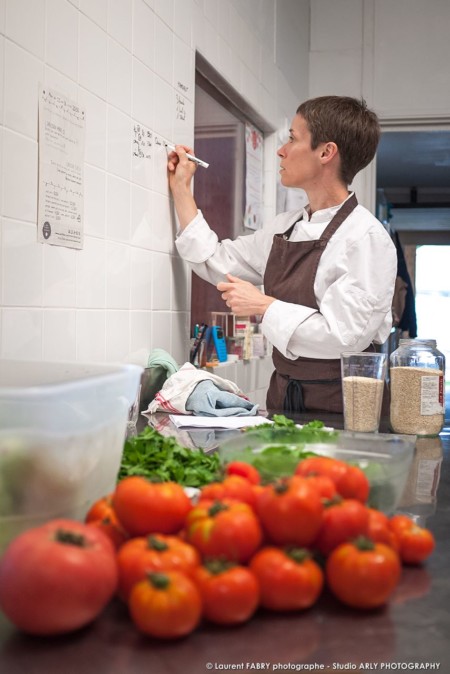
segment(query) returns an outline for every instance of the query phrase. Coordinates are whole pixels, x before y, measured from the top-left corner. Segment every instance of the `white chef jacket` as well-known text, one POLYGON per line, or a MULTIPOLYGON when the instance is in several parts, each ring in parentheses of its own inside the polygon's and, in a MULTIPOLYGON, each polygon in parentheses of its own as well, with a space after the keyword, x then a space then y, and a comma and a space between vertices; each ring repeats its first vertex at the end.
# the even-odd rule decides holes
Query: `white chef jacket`
MULTIPOLYGON (((344 221, 330 240, 320 259, 314 285, 314 292, 319 310, 276 299, 265 312, 262 322, 262 332, 275 347, 290 360, 300 357, 319 358, 339 358, 342 351, 348 350, 361 351, 367 348, 371 342, 382 343, 388 338, 392 325, 392 300, 397 269, 397 258, 394 244, 382 224, 364 206, 358 205, 344 221)), ((176 239, 177 250, 182 257, 200 277, 214 284, 226 280, 227 272, 256 285, 261 285, 275 233, 283 233, 302 216, 295 226, 289 241, 317 240, 342 204, 333 207, 316 211, 310 216, 305 208, 299 211, 291 211, 279 214, 272 223, 248 236, 241 236, 234 240, 227 239, 219 242, 217 235, 211 230, 200 211, 176 239)))

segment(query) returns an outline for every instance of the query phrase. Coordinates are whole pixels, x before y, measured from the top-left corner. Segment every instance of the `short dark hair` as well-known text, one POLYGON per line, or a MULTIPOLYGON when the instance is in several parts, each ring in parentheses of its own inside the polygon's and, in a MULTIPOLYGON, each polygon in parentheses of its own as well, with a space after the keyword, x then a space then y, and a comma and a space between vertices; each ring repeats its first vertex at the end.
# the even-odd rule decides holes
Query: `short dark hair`
POLYGON ((312 137, 311 146, 314 150, 321 142, 334 142, 338 146, 340 157, 340 176, 347 186, 351 184, 356 174, 368 165, 375 155, 380 137, 380 127, 377 115, 368 108, 364 100, 345 96, 322 96, 305 101, 298 108, 296 112, 304 118, 312 137))

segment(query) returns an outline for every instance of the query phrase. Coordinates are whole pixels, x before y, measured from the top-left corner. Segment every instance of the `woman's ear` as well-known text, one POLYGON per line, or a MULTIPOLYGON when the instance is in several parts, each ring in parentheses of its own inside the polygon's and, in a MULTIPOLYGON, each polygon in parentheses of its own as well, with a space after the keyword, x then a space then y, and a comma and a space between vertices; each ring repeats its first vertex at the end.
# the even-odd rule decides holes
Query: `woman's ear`
POLYGON ((338 146, 333 142, 324 143, 321 152, 320 157, 323 163, 326 163, 335 157, 338 153, 338 146))

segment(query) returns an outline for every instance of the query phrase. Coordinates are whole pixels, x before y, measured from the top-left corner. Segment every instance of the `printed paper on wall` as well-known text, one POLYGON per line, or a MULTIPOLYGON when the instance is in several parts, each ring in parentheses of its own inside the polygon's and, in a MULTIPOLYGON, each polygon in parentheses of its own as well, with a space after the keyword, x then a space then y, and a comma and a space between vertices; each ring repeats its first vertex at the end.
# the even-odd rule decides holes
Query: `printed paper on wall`
POLYGON ((246 154, 246 201, 244 217, 244 226, 251 229, 255 230, 262 227, 263 174, 263 136, 260 131, 247 122, 245 132, 246 154))
POLYGON ((52 89, 41 87, 39 99, 39 172, 38 195, 38 240, 42 243, 82 249, 84 236, 83 225, 84 189, 83 173, 85 140, 85 112, 79 105, 52 89))

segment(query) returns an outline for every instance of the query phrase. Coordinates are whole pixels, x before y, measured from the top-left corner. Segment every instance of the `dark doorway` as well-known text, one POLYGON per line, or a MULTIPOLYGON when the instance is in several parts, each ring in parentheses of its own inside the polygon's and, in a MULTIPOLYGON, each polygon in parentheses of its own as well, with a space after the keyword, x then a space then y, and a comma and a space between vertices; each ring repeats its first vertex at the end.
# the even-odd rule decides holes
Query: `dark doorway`
MULTIPOLYGON (((244 233, 243 223, 245 182, 245 123, 231 107, 230 103, 221 99, 221 95, 213 89, 212 85, 198 73, 196 87, 195 116, 195 152, 211 165, 207 171, 197 170, 194 181, 194 196, 199 207, 211 227, 217 234, 219 239, 232 238, 244 233)), ((225 311, 226 308, 220 294, 215 287, 192 273, 191 316, 191 326, 209 321, 210 312, 225 311)))

